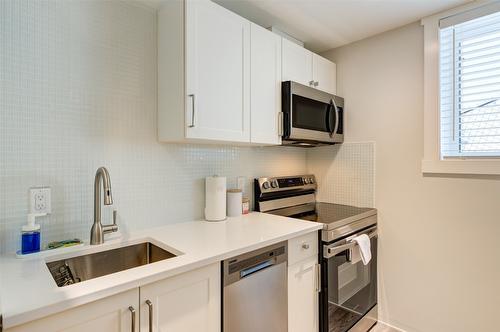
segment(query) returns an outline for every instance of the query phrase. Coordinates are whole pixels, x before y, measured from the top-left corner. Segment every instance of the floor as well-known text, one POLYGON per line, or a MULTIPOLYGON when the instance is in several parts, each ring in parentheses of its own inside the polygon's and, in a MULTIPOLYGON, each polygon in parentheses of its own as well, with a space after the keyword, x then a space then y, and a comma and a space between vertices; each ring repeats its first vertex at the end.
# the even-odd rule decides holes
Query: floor
POLYGON ((377 323, 369 332, 399 332, 399 331, 395 329, 385 325, 381 323, 377 323))

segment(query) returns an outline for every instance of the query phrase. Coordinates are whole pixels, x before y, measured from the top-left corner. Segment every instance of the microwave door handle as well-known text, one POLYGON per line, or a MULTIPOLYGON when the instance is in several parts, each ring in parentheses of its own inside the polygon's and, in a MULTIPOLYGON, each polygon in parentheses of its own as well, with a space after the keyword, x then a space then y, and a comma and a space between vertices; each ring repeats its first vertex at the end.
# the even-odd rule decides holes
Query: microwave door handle
POLYGON ((291 134, 291 123, 290 114, 287 112, 282 112, 282 129, 281 136, 286 139, 287 138, 289 138, 291 134))
POLYGON ((334 111, 335 113, 335 125, 333 131, 331 132, 331 136, 332 136, 337 133, 339 125, 339 114, 337 106, 333 97, 331 101, 332 102, 334 111))
POLYGON ((334 125, 332 129, 331 122, 332 112, 334 108, 333 99, 328 106, 327 117, 326 122, 327 120, 327 128, 330 136, 332 136, 335 132, 336 122, 334 125))
POLYGON ((331 134, 331 116, 331 103, 330 103, 327 108, 326 117, 325 122, 327 131, 331 134))

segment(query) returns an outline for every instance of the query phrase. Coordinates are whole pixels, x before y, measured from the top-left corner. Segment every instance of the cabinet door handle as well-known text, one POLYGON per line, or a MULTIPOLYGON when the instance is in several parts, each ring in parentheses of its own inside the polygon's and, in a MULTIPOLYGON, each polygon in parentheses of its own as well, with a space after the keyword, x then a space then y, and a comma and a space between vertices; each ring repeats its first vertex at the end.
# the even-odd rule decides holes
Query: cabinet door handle
POLYGON ((309 86, 314 86, 315 82, 316 81, 313 80, 309 81, 309 86))
POLYGON ((314 87, 317 87, 319 84, 319 82, 317 81, 315 82, 314 83, 314 87))
POLYGON ((136 325, 135 321, 136 317, 136 313, 135 309, 131 306, 129 306, 128 309, 131 313, 131 332, 135 332, 135 325, 136 325))
POLYGON ((310 248, 310 245, 307 243, 303 243, 302 246, 303 249, 306 250, 310 248))
POLYGON ((284 124, 283 117, 283 112, 279 112, 278 115, 278 136, 283 136, 283 128, 284 124))
POLYGON ((321 264, 319 263, 317 264, 316 265, 316 283, 317 287, 316 290, 319 294, 321 291, 321 264))
POLYGON ((196 102, 195 94, 190 94, 188 95, 191 99, 192 97, 192 105, 191 124, 187 127, 191 128, 195 127, 195 100, 196 102))
POLYGON ((147 299, 145 303, 148 305, 149 313, 149 332, 153 332, 153 305, 151 301, 147 299))

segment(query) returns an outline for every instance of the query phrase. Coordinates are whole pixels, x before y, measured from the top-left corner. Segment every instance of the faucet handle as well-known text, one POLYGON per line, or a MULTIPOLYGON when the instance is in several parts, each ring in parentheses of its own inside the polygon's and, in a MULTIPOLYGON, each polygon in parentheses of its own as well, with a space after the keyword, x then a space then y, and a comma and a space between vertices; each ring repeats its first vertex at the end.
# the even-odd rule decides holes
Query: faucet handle
POLYGON ((105 234, 118 231, 117 218, 117 210, 113 210, 113 224, 108 225, 104 225, 102 226, 103 232, 103 234, 105 234))

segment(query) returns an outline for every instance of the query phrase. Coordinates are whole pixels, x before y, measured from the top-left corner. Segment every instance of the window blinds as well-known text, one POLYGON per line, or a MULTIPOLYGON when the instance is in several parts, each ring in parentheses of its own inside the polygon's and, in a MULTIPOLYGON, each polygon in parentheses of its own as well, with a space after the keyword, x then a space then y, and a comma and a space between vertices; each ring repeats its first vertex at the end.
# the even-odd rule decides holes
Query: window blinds
POLYGON ((495 157, 500 156, 500 11, 453 25, 441 24, 440 35, 440 122, 441 154, 442 158, 451 157, 495 157))

